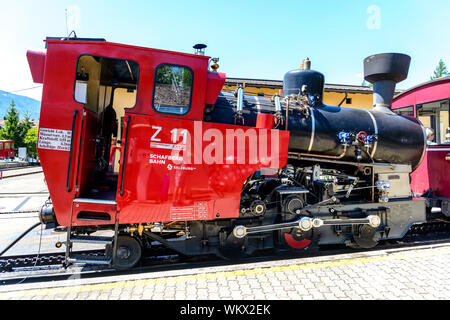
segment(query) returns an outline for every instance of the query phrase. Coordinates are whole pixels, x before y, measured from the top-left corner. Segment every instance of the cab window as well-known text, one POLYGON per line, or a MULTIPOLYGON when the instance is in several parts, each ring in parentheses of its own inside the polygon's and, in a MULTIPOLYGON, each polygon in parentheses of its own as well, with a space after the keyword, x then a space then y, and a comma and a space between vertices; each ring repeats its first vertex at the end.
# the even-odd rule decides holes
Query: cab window
POLYGON ((392 111, 400 115, 413 116, 414 116, 414 108, 413 106, 409 106, 407 107, 399 108, 392 111))
POLYGON ((82 55, 78 58, 74 91, 74 99, 78 102, 83 104, 86 108, 99 114, 107 107, 114 102, 115 91, 125 92, 127 102, 121 106, 122 109, 132 107, 136 104, 138 82, 140 69, 137 62, 130 60, 119 59, 99 56, 86 55, 82 55))
POLYGON ((162 64, 156 67, 153 94, 153 107, 157 112, 169 114, 182 115, 186 114, 190 109, 193 84, 193 72, 189 67, 177 65, 166 64, 162 64))

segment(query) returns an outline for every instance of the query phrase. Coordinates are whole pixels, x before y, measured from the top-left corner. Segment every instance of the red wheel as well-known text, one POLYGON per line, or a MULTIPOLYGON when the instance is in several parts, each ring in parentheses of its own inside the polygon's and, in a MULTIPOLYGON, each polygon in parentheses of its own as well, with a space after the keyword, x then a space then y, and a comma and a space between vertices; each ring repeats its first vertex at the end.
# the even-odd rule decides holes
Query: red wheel
POLYGON ((312 230, 308 231, 303 231, 298 228, 293 228, 293 229, 281 231, 282 239, 285 245, 290 249, 295 251, 298 250, 305 250, 311 245, 312 241, 312 230))

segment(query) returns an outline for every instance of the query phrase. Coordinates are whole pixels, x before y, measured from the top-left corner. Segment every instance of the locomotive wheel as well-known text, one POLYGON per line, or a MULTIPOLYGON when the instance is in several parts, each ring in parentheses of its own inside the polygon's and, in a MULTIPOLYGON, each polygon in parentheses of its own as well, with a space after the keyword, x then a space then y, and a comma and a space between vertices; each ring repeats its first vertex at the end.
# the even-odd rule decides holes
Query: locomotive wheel
POLYGON ((305 250, 311 245, 312 241, 312 236, 313 231, 311 230, 305 232, 298 228, 292 228, 294 229, 280 231, 281 233, 281 240, 283 244, 292 250, 305 250))
POLYGON ((363 225, 359 226, 355 226, 353 233, 353 238, 354 242, 349 246, 352 248, 358 249, 362 248, 367 249, 373 248, 377 245, 380 238, 380 233, 376 232, 376 228, 374 228, 368 225, 363 225))
MULTIPOLYGON (((142 249, 141 245, 138 240, 132 237, 125 235, 119 235, 117 239, 117 250, 116 254, 113 258, 113 268, 120 270, 124 270, 129 269, 135 266, 139 261, 141 257, 142 253, 142 249)), ((112 246, 108 246, 106 250, 107 255, 112 255, 113 244, 112 246)))

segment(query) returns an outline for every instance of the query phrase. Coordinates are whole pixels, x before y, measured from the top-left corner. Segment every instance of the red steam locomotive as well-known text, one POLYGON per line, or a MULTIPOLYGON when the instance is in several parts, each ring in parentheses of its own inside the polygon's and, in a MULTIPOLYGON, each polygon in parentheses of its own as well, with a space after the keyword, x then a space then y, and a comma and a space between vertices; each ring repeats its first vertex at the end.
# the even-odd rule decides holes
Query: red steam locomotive
POLYGON ((233 94, 221 92, 226 76, 218 71, 217 60, 202 55, 203 46, 196 46, 197 54, 189 54, 111 43, 102 39, 46 38, 46 52, 28 51, 27 56, 34 81, 43 84, 38 150, 51 198, 42 208, 40 216, 42 223, 67 227, 66 264, 81 262, 110 264, 119 269, 130 268, 138 262, 144 249, 150 249, 155 242, 185 255, 212 254, 227 256, 236 253, 251 254, 258 250, 272 248, 302 250, 315 245, 342 244, 358 248, 371 248, 381 240, 402 238, 412 225, 426 222, 425 199, 414 200, 409 184, 410 173, 420 164, 425 153, 426 140, 423 127, 418 120, 393 113, 390 108, 396 83, 406 78, 411 58, 401 54, 382 54, 369 57, 364 62, 366 79, 374 84, 374 107, 372 111, 327 106, 322 103, 324 76, 305 63, 304 68, 288 72, 285 77, 283 95, 270 98, 245 95, 242 87, 233 94), (75 255, 70 251, 74 242, 106 243, 105 257, 93 259, 75 255), (99 230, 114 230, 112 237, 92 235, 99 230))

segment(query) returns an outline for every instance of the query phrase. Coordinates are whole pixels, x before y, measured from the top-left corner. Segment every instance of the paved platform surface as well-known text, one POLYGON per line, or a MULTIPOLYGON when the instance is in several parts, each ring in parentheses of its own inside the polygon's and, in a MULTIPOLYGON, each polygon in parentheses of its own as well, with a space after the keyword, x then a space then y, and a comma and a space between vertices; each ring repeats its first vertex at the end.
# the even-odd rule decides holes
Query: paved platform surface
POLYGON ((87 300, 138 300, 147 299, 170 300, 315 300, 411 300, 450 299, 450 244, 442 244, 411 249, 376 251, 335 256, 277 261, 270 261, 252 264, 170 271, 98 278, 83 280, 78 279, 55 282, 0 287, 0 299, 87 300))

